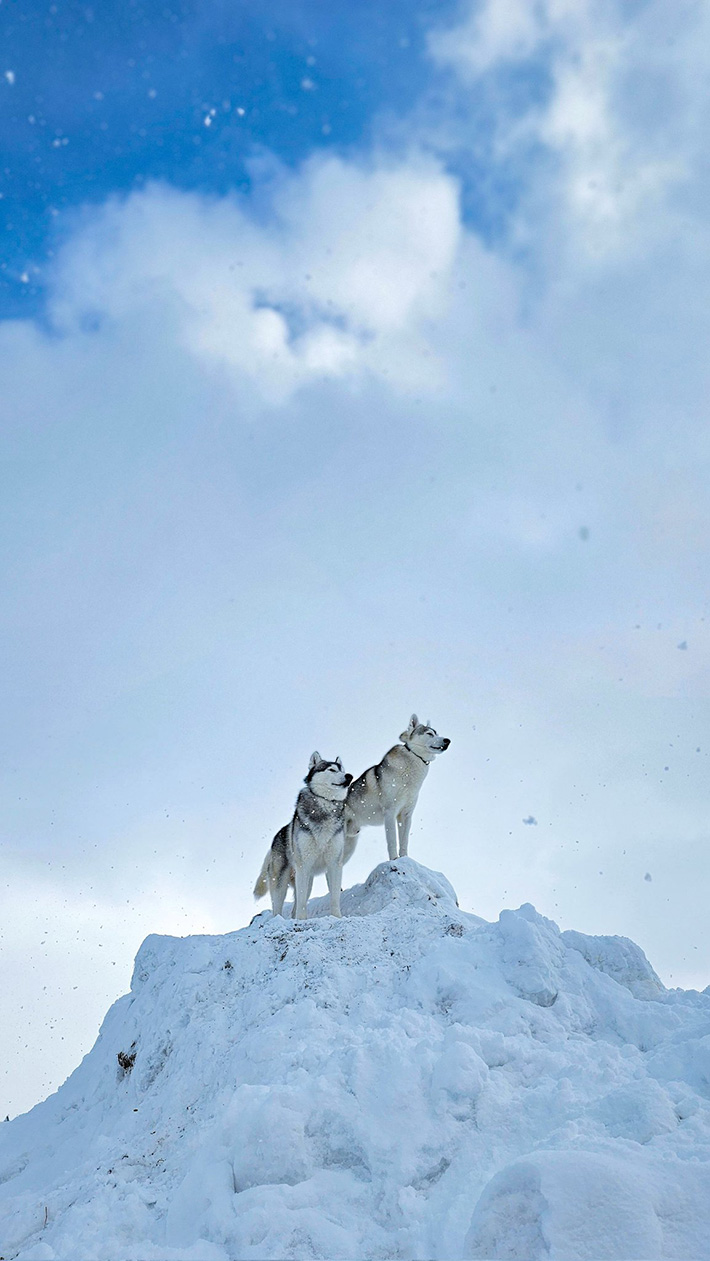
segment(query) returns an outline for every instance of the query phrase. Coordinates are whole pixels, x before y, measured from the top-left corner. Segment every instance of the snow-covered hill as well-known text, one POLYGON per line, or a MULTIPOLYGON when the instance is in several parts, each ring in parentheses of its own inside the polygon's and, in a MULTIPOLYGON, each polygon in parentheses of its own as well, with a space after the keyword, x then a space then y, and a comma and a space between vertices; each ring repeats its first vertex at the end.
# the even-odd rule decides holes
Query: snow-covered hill
POLYGON ((710 1258, 710 993, 665 991, 640 949, 624 938, 595 938, 559 930, 527 904, 490 924, 460 910, 445 878, 405 859, 377 867, 365 884, 344 893, 342 921, 327 916, 327 900, 310 903, 316 918, 299 924, 262 913, 248 928, 220 937, 148 937, 137 957, 131 993, 111 1007, 94 1048, 60 1090, 26 1115, 0 1127, 0 1256, 35 1261, 226 1261, 268 1258, 599 1258, 710 1258))

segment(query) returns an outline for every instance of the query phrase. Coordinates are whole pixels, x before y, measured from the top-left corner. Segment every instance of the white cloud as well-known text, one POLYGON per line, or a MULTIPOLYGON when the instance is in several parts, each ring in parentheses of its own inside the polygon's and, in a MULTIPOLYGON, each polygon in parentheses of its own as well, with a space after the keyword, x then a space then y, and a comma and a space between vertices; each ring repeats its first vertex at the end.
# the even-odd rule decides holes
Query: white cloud
POLYGON ((118 323, 158 319, 172 324, 179 340, 192 354, 251 381, 261 395, 272 402, 285 400, 296 388, 312 380, 385 374, 394 387, 431 388, 441 379, 426 346, 428 326, 440 311, 460 241, 457 184, 430 160, 360 165, 329 158, 310 161, 296 175, 282 175, 274 191, 270 215, 258 224, 235 198, 209 199, 155 185, 124 200, 114 200, 90 218, 61 254, 50 311, 57 328, 66 332, 106 318, 118 323))
MULTIPOLYGON (((517 67, 533 68, 549 78, 549 91, 541 104, 532 94, 516 114, 501 108, 497 122, 499 153, 508 156, 535 143, 543 145, 557 163, 552 202, 557 207, 555 235, 558 251, 560 227, 571 236, 571 248, 585 251, 590 258, 603 258, 639 247, 662 230, 678 231, 670 200, 682 184, 694 177, 708 114, 708 16, 699 5, 672 14, 658 0, 632 9, 615 0, 600 4, 590 0, 485 0, 470 7, 459 26, 431 33, 430 50, 438 64, 452 67, 468 90, 475 90, 482 78, 517 67)), ((538 202, 550 197, 550 169, 544 169, 545 188, 535 189, 538 202)))
POLYGON ((537 49, 542 38, 544 19, 537 5, 527 0, 486 0, 483 4, 478 3, 470 6, 462 21, 452 28, 436 29, 430 34, 429 45, 433 56, 441 63, 454 65, 462 77, 470 81, 502 61, 519 61, 531 56, 537 49))

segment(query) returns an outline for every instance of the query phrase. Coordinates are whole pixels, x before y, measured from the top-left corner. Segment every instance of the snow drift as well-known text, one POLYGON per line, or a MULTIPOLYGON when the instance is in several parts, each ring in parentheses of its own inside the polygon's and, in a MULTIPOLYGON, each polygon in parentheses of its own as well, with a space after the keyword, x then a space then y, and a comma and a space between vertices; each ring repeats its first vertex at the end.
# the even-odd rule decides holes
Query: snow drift
POLYGON ((710 1257, 710 992, 666 991, 639 948, 626 939, 563 932, 528 905, 503 913, 494 925, 462 911, 446 878, 405 859, 377 866, 365 884, 344 893, 342 921, 327 915, 327 899, 311 901, 312 920, 297 923, 262 913, 248 928, 220 937, 148 937, 137 956, 131 992, 112 1005, 93 1049, 56 1095, 0 1129, 0 1254, 21 1261, 226 1261, 268 1258, 356 1258, 637 1259, 710 1257))

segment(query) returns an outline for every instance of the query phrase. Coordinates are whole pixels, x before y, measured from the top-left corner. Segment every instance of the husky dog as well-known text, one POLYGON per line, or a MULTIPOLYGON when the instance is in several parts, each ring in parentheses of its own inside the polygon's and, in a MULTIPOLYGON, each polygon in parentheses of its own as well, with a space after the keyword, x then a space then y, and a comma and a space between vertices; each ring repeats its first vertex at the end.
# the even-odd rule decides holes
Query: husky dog
POLYGON ((256 900, 271 892, 273 915, 281 914, 289 885, 295 885, 294 919, 307 919, 307 905, 315 875, 325 872, 330 896, 332 915, 340 917, 340 900, 345 838, 345 799, 353 776, 343 772, 341 759, 324 760, 317 751, 312 754, 304 787, 299 793, 294 814, 290 822, 279 830, 265 859, 254 889, 256 900))
POLYGON ((360 830, 364 826, 381 825, 384 821, 389 859, 397 858, 397 832, 399 841, 399 857, 407 855, 412 816, 422 784, 436 755, 446 750, 450 743, 449 739, 438 735, 430 725, 418 722, 417 714, 412 714, 408 728, 400 736, 401 743, 391 748, 377 765, 368 769, 350 785, 346 803, 346 833, 344 861, 348 861, 354 851, 360 830))

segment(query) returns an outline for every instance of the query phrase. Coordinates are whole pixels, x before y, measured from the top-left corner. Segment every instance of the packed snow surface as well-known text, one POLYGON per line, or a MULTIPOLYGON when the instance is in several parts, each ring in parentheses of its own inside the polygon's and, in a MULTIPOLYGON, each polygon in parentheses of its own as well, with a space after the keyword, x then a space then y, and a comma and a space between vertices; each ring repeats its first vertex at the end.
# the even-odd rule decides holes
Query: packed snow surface
POLYGON ((0 1256, 28 1261, 225 1261, 276 1258, 497 1258, 534 1260, 710 1258, 710 992, 666 991, 639 948, 626 939, 563 932, 528 905, 503 912, 495 925, 461 911, 446 879, 404 858, 375 868, 367 882, 344 893, 342 921, 327 915, 328 899, 312 900, 307 923, 260 915, 248 928, 220 937, 148 937, 138 954, 131 992, 112 1005, 93 1049, 56 1095, 0 1129, 0 1256))

